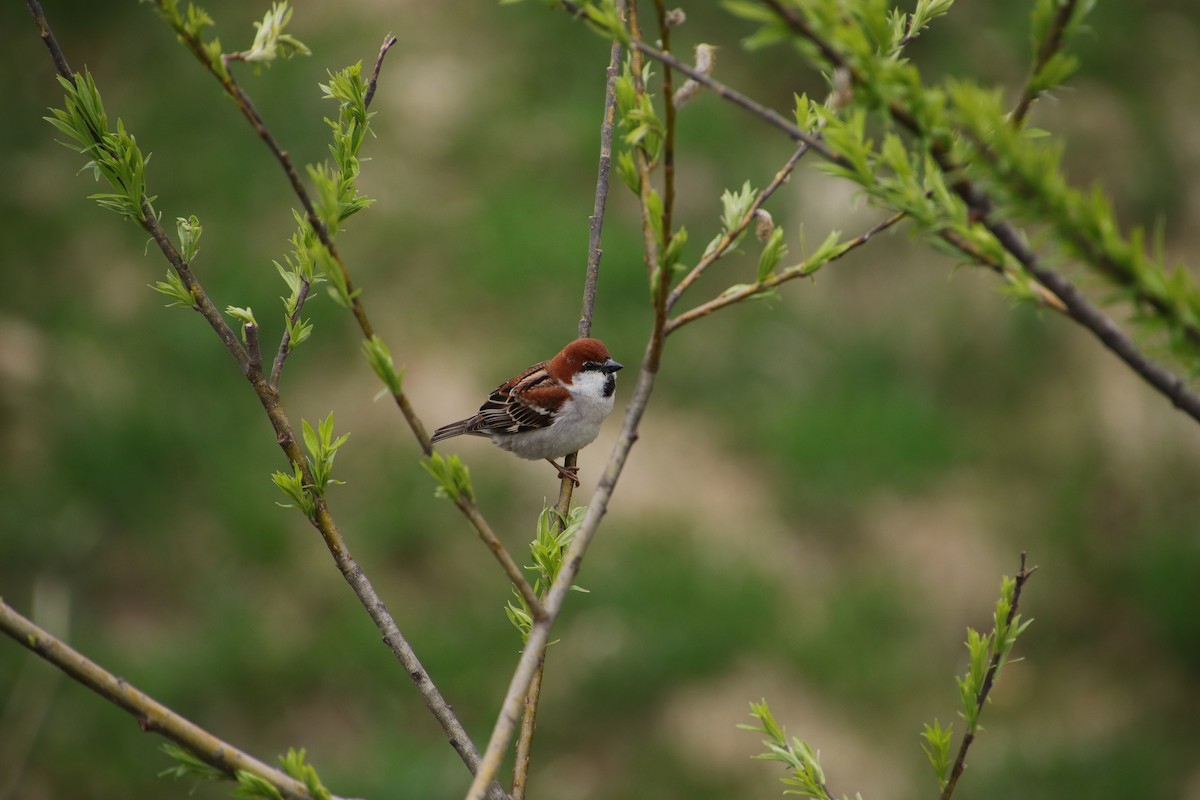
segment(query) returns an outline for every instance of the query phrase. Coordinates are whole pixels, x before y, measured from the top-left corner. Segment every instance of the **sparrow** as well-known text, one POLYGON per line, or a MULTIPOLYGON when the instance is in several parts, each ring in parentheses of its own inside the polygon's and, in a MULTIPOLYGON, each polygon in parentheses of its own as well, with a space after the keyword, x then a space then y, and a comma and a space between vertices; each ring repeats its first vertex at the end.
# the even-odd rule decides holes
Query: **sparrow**
POLYGON ((496 388, 474 416, 445 425, 434 432, 430 442, 435 443, 460 435, 488 436, 499 447, 527 460, 544 459, 553 465, 561 478, 570 480, 578 487, 577 468, 561 466, 554 460, 579 450, 595 440, 602 424, 614 407, 616 374, 624 366, 613 359, 603 343, 594 338, 581 338, 572 342, 551 359, 532 366, 496 388))

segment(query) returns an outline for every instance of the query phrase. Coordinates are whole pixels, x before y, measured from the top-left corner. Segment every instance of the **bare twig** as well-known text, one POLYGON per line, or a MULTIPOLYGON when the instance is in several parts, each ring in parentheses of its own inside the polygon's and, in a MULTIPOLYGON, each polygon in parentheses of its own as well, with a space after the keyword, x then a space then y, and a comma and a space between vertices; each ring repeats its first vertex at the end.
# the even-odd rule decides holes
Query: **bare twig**
POLYGON ((119 707, 135 718, 143 731, 156 733, 176 743, 208 764, 233 779, 241 772, 249 772, 267 781, 289 800, 313 800, 303 783, 245 753, 201 728, 135 688, 125 680, 110 673, 21 615, 0 599, 0 630, 21 645, 55 666, 70 677, 119 707))
POLYGON ((754 199, 744 216, 732 230, 726 232, 712 249, 702 257, 695 267, 677 283, 667 299, 667 309, 672 308, 689 286, 697 280, 709 266, 723 256, 732 244, 750 224, 758 210, 782 184, 786 182, 799 160, 808 150, 808 144, 801 144, 785 164, 776 174, 772 180, 754 199))
MULTIPOLYGON (((602 121, 600 129, 601 137, 597 179, 593 211, 588 220, 589 238, 587 265, 579 333, 580 338, 590 337, 598 282, 599 268, 603 253, 602 244, 602 232, 609 186, 616 110, 615 83, 619 71, 623 48, 619 42, 613 42, 610 52, 610 59, 606 72, 606 87, 602 121)), ((623 0, 618 7, 623 8, 623 0)), ((571 483, 564 480, 564 485, 571 483)))
POLYGON ((1033 104, 1042 93, 1034 90, 1034 82, 1047 63, 1063 46, 1064 35, 1076 8, 1076 0, 1063 0, 1051 23, 1050 28, 1039 49, 1035 62, 1020 99, 1009 117, 1014 128, 1021 128, 1033 104))
POLYGON ((460 496, 455 503, 476 529, 481 538, 493 553, 524 600, 535 619, 544 618, 545 613, 540 600, 516 563, 511 557, 476 506, 466 498, 460 496))
MULTIPOLYGON (((671 67, 667 66, 663 69, 662 86, 662 96, 664 100, 665 118, 665 130, 663 160, 663 199, 662 228, 665 238, 669 241, 673 231, 672 226, 673 211, 675 199, 675 147, 677 110, 673 101, 674 93, 671 67)), ((664 53, 670 53, 670 28, 667 22, 667 10, 665 0, 655 0, 655 7, 660 39, 661 48, 664 53)))
POLYGON ((369 79, 367 89, 364 98, 364 106, 369 107, 376 91, 378 79, 383 61, 389 50, 397 43, 397 39, 393 34, 389 33, 385 38, 382 44, 369 79))
POLYGON ((49 26, 43 10, 38 0, 26 0, 28 8, 38 26, 40 35, 49 52, 57 71, 61 75, 70 79, 74 74, 49 26))
MULTIPOLYGON (((950 800, 965 767, 965 757, 977 733, 973 730, 966 733, 962 741, 949 777, 939 800, 950 800)), ((1023 551, 1020 555, 1020 569, 1015 578, 1011 606, 1007 615, 1006 624, 1011 627, 1018 612, 1019 602, 1024 585, 1032 574, 1037 570, 1037 566, 1026 568, 1027 554, 1023 551)), ((997 649, 991 657, 988 669, 976 699, 976 708, 981 713, 992 688, 1004 654, 997 649)))
POLYGON ((258 326, 250 323, 245 323, 243 328, 248 354, 249 368, 261 375, 263 365, 258 330, 258 326))
POLYGON ((545 651, 543 650, 542 656, 526 694, 519 736, 518 735, 514 769, 514 776, 511 795, 512 800, 524 800, 527 788, 532 741, 536 726, 536 718, 545 666, 545 651))
MULTIPOLYGON (((760 282, 743 286, 734 291, 727 292, 699 306, 672 318, 666 326, 666 333, 670 335, 683 326, 709 315, 722 308, 741 302, 790 280, 815 274, 815 270, 810 271, 806 261, 794 266, 784 269, 760 282)), ((886 219, 872 226, 857 237, 843 244, 843 248, 832 261, 865 244, 875 235, 889 228, 905 217, 904 212, 897 212, 886 219)))

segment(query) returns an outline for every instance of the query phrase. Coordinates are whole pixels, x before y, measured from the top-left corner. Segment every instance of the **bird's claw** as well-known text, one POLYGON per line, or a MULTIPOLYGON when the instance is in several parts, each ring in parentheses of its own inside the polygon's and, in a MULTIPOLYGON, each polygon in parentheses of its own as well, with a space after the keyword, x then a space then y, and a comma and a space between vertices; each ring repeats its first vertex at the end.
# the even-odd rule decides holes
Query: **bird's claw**
POLYGON ((577 489, 581 484, 578 478, 578 466, 568 466, 560 465, 553 460, 547 459, 556 469, 560 478, 566 480, 570 480, 577 489))

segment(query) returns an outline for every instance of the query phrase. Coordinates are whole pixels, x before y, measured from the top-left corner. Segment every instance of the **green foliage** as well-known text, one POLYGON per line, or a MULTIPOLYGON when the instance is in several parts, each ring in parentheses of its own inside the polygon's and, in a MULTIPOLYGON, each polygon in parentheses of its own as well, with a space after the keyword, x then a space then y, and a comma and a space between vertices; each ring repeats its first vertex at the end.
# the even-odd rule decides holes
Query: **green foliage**
POLYGON ((760 284, 770 276, 779 262, 788 252, 788 248, 783 239, 783 227, 775 227, 770 233, 761 253, 757 273, 757 280, 760 284))
POLYGON ((270 782, 256 774, 243 770, 238 770, 235 774, 237 785, 230 793, 231 797, 240 800, 283 800, 282 795, 270 782))
POLYGON ((90 158, 83 169, 91 169, 96 180, 104 177, 116 192, 88 195, 102 207, 142 226, 148 213, 154 214, 150 205, 155 198, 147 195, 145 172, 149 157, 142 154, 133 136, 127 132, 122 121, 118 118, 116 132, 109 131, 107 118, 99 91, 90 73, 86 69, 83 74, 76 73, 72 81, 58 75, 58 81, 66 92, 63 109, 51 108, 51 116, 44 118, 69 139, 61 144, 90 158))
POLYGON ((306 748, 295 749, 290 747, 286 754, 279 757, 280 764, 288 775, 300 781, 304 784, 313 800, 330 800, 331 795, 320 779, 314 766, 306 762, 306 748))
POLYGON ((1084 19, 1094 8, 1095 0, 1071 0, 1070 14, 1059 31, 1054 30, 1062 9, 1066 8, 1068 0, 1036 0, 1031 13, 1031 60, 1032 72, 1026 92, 1035 97, 1063 83, 1076 72, 1080 64, 1077 57, 1062 50, 1062 45, 1069 41, 1080 28, 1084 19), (1052 37, 1057 33, 1059 45, 1052 48, 1052 37), (1042 58, 1048 51, 1050 57, 1042 58))
POLYGON ((439 453, 435 452, 421 461, 422 467, 440 484, 435 496, 447 497, 457 502, 462 498, 469 502, 474 502, 475 497, 468 467, 464 464, 458 456, 453 454, 445 458, 439 453))
POLYGON ((826 778, 819 759, 819 753, 812 750, 807 743, 795 737, 789 741, 784 730, 774 719, 765 700, 758 703, 750 702, 751 714, 758 721, 758 725, 738 724, 739 729, 764 734, 763 743, 767 751, 753 758, 783 763, 791 772, 780 780, 788 788, 784 790, 784 795, 796 795, 817 800, 832 800, 826 785, 826 778))
POLYGON ((330 150, 337 168, 336 177, 337 212, 330 231, 339 223, 371 204, 374 200, 358 194, 357 184, 360 168, 359 151, 369 130, 369 121, 373 114, 367 110, 366 99, 367 86, 362 79, 361 66, 359 62, 336 72, 329 72, 330 79, 327 84, 319 84, 325 99, 335 100, 339 105, 338 120, 324 118, 334 134, 330 150))
POLYGON ((313 483, 305 483, 302 466, 294 462, 292 475, 278 471, 272 474, 273 481, 295 504, 278 504, 284 507, 298 507, 310 520, 315 518, 316 508, 316 498, 324 496, 329 486, 344 483, 332 478, 333 465, 337 451, 349 439, 349 433, 333 439, 334 416, 332 412, 314 429, 307 420, 302 419, 302 436, 308 454, 305 458, 313 483))
POLYGON ((185 307, 198 308, 198 304, 176 271, 172 268, 167 268, 165 281, 159 281, 149 287, 169 298, 171 302, 167 303, 166 307, 185 307))
POLYGON ((399 395, 402 390, 402 382, 403 370, 397 370, 389 350, 378 335, 373 335, 370 339, 363 342, 363 349, 374 372, 386 386, 388 391, 394 395, 399 395))
POLYGON ((273 3, 261 22, 255 22, 256 36, 250 49, 239 54, 240 59, 257 65, 269 66, 277 58, 287 59, 297 55, 311 55, 309 48, 297 39, 284 31, 294 12, 285 1, 273 3))
POLYGON ((227 777, 225 773, 203 761, 189 751, 172 742, 167 742, 160 745, 160 750, 177 763, 158 773, 159 777, 171 777, 177 780, 184 778, 194 778, 205 781, 223 780, 227 777))
POLYGON ((664 122, 655 108, 652 95, 643 88, 649 83, 653 73, 648 63, 644 66, 640 79, 643 90, 639 92, 631 64, 631 59, 627 56, 622 72, 615 80, 615 93, 621 124, 625 131, 623 141, 626 145, 639 147, 651 165, 656 163, 660 155, 666 131, 664 122))
MULTIPOLYGON (((160 777, 168 776, 178 779, 189 777, 202 781, 217 781, 227 779, 231 776, 201 760, 190 752, 171 742, 162 745, 162 751, 175 761, 175 765, 159 773, 160 777)), ((306 749, 289 748, 286 754, 279 757, 280 764, 288 775, 303 783, 313 800, 330 800, 331 794, 321 781, 315 768, 306 761, 306 749)), ((233 775, 236 785, 230 792, 230 797, 248 800, 282 800, 282 796, 278 789, 265 778, 245 770, 238 770, 233 775)))
POLYGON ((225 313, 241 322, 241 335, 243 343, 246 343, 247 335, 247 328, 251 326, 257 327, 257 323, 254 317, 252 310, 248 307, 244 308, 232 306, 227 307, 225 313))
POLYGON ((177 232, 180 242, 180 251, 184 261, 190 265, 199 253, 198 243, 203 231, 198 219, 194 214, 187 218, 177 217, 177 232))
MULTIPOLYGON (((203 33, 206 28, 216 26, 210 14, 189 1, 186 14, 180 11, 179 0, 153 0, 160 14, 182 41, 191 45, 199 56, 203 58, 208 68, 224 83, 230 79, 219 38, 206 40, 203 33)), ((140 0, 140 2, 149 2, 152 0, 140 0)))
MULTIPOLYGON (((568 516, 561 515, 554 507, 544 506, 537 520, 535 539, 529 545, 534 564, 524 567, 534 573, 533 590, 539 597, 543 596, 553 583, 561 568, 564 555, 581 527, 587 511, 587 506, 578 506, 571 509, 568 516)), ((505 609, 508 619, 520 633, 523 641, 528 639, 533 620, 530 610, 523 597, 513 588, 514 601, 510 600, 505 609)), ((574 591, 586 592, 582 588, 574 585, 570 588, 574 591)))
POLYGON ((973 157, 971 162, 995 190, 1007 216, 1048 225, 1061 249, 1086 263, 1118 289, 1137 311, 1139 320, 1152 329, 1165 328, 1169 345, 1193 367, 1200 365, 1200 286, 1183 267, 1168 268, 1158 236, 1153 256, 1147 252, 1147 232, 1138 226, 1125 236, 1108 199, 1098 187, 1087 193, 1070 187, 1061 165, 1063 142, 1008 125, 999 93, 962 81, 951 83, 948 90, 955 116, 967 136, 963 144, 973 157))
POLYGON ((939 790, 943 789, 948 781, 951 766, 950 755, 950 747, 953 734, 953 724, 942 727, 936 718, 933 723, 925 725, 921 736, 924 740, 922 747, 937 778, 939 790))
POLYGON ((319 496, 323 496, 330 485, 343 483, 332 479, 333 465, 337 451, 349 439, 349 434, 344 434, 335 440, 333 436, 334 415, 331 413, 320 423, 315 431, 308 421, 302 419, 302 427, 304 443, 309 455, 308 459, 315 483, 312 489, 319 496))
POLYGON ((276 503, 282 507, 287 508, 295 507, 301 510, 308 519, 314 520, 316 515, 316 503, 314 497, 307 491, 301 466, 294 462, 292 474, 276 471, 272 475, 272 480, 279 489, 292 500, 294 504, 276 503))

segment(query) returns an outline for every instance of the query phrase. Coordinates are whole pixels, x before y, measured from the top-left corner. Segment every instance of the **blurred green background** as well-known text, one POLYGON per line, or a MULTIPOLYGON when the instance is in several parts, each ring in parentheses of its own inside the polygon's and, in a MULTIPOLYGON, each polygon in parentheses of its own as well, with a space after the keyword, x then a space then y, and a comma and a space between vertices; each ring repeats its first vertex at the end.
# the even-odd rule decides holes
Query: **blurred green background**
MULTIPOLYGON (((751 761, 759 740, 734 728, 764 695, 782 723, 820 749, 832 790, 879 798, 932 797, 936 790, 916 736, 925 720, 954 718, 965 625, 986 626, 1001 575, 1015 572, 1023 548, 1040 568, 1023 600, 1032 625, 988 708, 960 797, 1200 797, 1200 432, 1073 324, 1010 305, 989 274, 959 268, 896 231, 771 301, 731 309, 672 338, 651 408, 605 524, 591 551, 549 657, 531 780, 531 799, 777 797, 779 768, 751 761)), ((98 188, 40 118, 62 96, 31 20, 17 2, 0 8, 0 42, 6 80, 0 220, 0 433, 6 446, 0 494, 0 594, 27 613, 37 586, 72 644, 158 699, 264 759, 303 745, 334 792, 373 798, 459 798, 468 777, 307 523, 280 507, 268 474, 284 465, 258 403, 205 324, 147 289, 166 267, 139 231, 84 198, 98 188)), ((374 56, 386 31, 400 37, 384 68, 361 188, 379 202, 351 222, 338 243, 427 426, 468 415, 496 382, 555 351, 575 333, 594 181, 606 43, 540 3, 300 2, 292 28, 315 54, 242 79, 274 132, 300 164, 326 157, 324 71, 374 56)), ((509 592, 490 555, 417 464, 415 443, 363 360, 351 318, 322 295, 308 306, 316 333, 289 361, 282 392, 292 421, 333 413, 351 439, 340 455, 332 507, 349 543, 431 674, 482 747, 520 648, 501 610, 509 592)), ((217 87, 144 4, 47 2, 47 13, 74 68, 91 68, 108 104, 153 155, 149 181, 165 219, 196 213, 206 228, 195 270, 218 305, 253 306, 270 342, 279 334, 281 285, 270 263, 286 252, 294 200, 278 167, 217 87)), ((1069 137, 1068 166, 1077 183, 1103 182, 1126 221, 1165 222, 1170 254, 1200 264, 1199 7, 1165 1, 1100 5, 1077 46, 1085 66, 1067 90, 1037 106, 1034 123, 1069 137)), ((6 799, 186 797, 191 786, 155 777, 169 762, 131 719, 7 641, 0 643, 0 788, 6 799)), ((723 188, 766 183, 792 150, 786 139, 709 95, 680 113, 678 219, 692 232, 691 260, 715 232, 723 188)), ((910 49, 929 77, 973 76, 1018 90, 1028 62, 1027 3, 964 3, 910 49)), ((649 324, 635 202, 614 184, 594 331, 626 365, 638 363, 649 324)), ((795 90, 822 93, 820 80, 785 48, 749 56, 737 44, 751 29, 708 2, 692 2, 674 45, 680 55, 702 40, 720 45, 718 77, 785 111, 795 90)), ((523 553, 543 498, 558 491, 547 467, 515 460, 479 440, 453 444, 472 466, 481 506, 514 553, 523 553)), ((796 255, 835 227, 853 235, 881 216, 807 161, 770 205, 796 255)), ((248 46, 265 3, 207 2, 227 50, 248 46)), ((754 249, 713 269, 689 297, 696 303, 753 274, 754 249)), ((618 424, 581 457, 586 503, 618 424)), ((193 797, 223 797, 228 787, 204 785, 193 797)))

